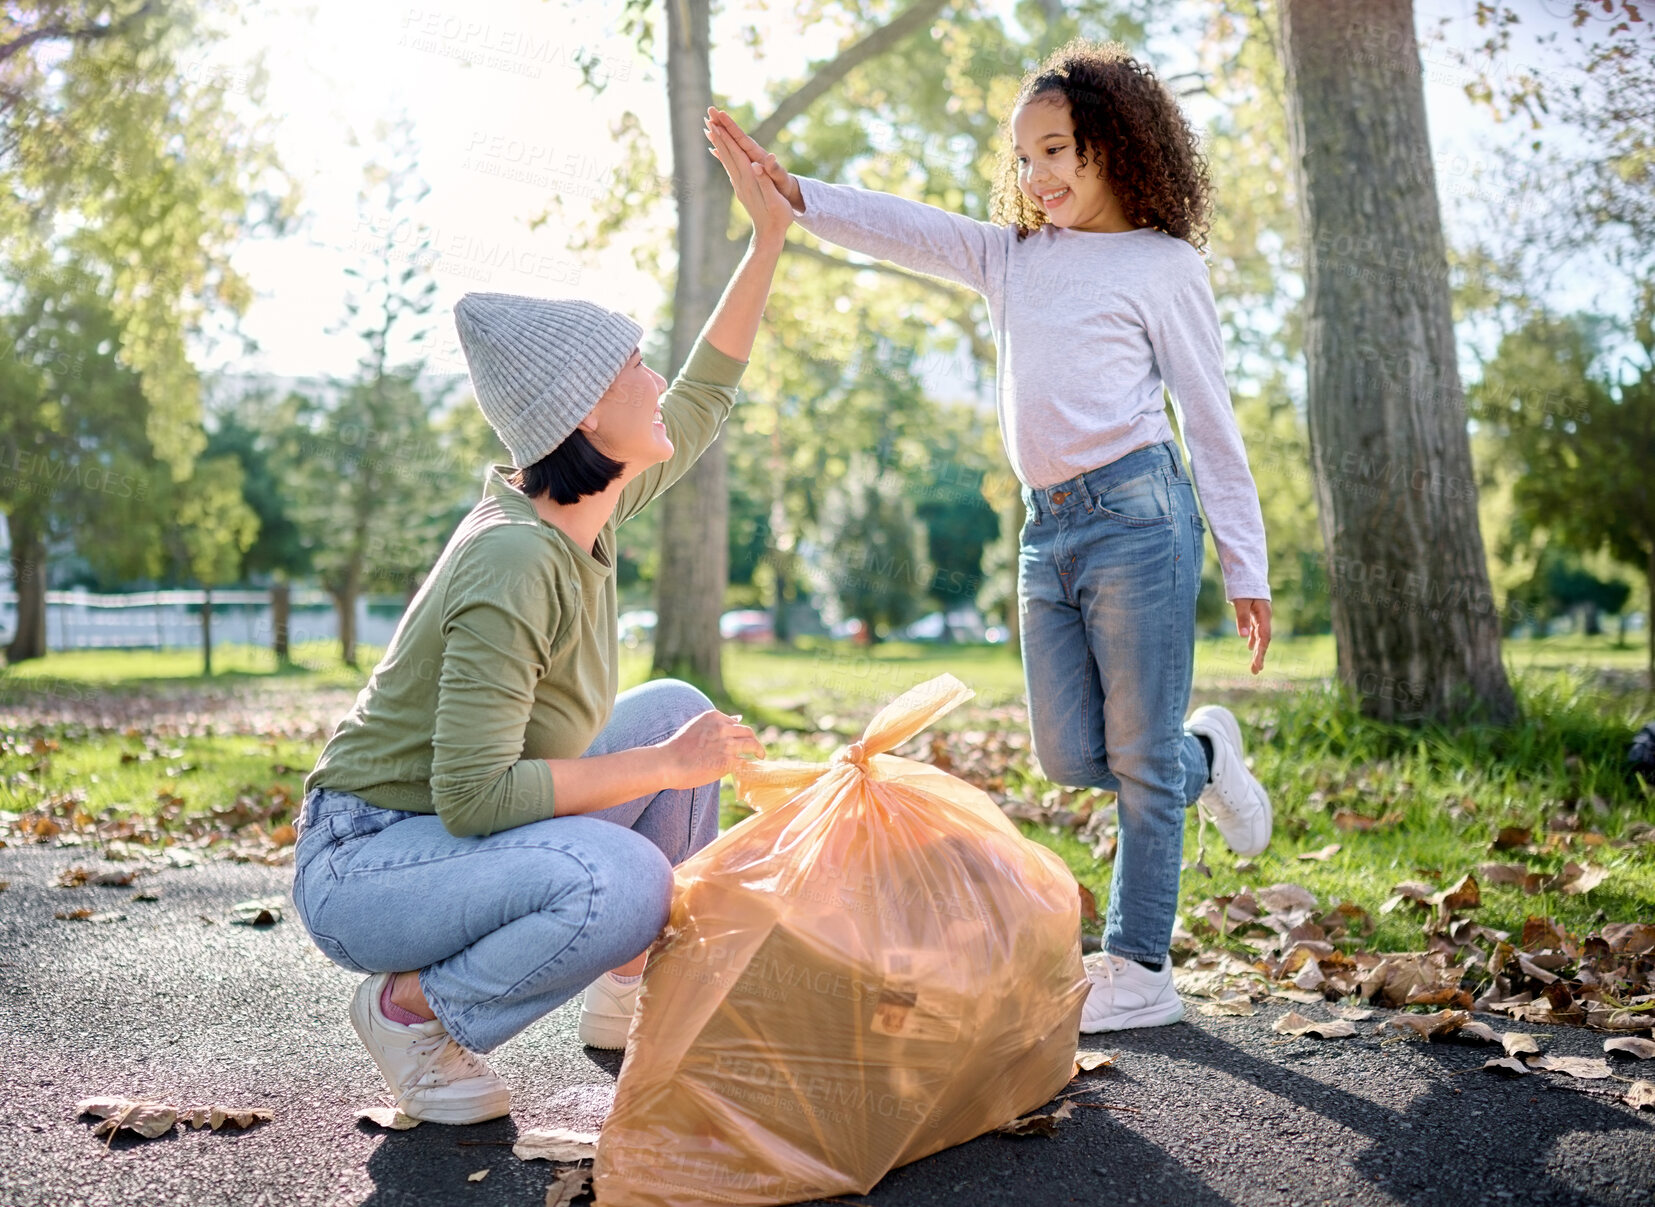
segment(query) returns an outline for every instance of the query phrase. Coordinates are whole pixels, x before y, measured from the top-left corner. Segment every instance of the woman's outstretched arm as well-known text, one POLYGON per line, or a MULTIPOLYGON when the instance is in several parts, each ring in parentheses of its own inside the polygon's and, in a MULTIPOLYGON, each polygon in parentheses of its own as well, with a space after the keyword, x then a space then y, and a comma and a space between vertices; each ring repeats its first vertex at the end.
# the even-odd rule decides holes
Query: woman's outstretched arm
POLYGON ((751 351, 792 217, 792 209, 770 181, 726 139, 716 140, 712 149, 724 165, 736 197, 754 224, 747 251, 668 392, 660 400, 663 418, 675 450, 671 458, 647 469, 625 486, 616 506, 615 523, 625 522, 684 475, 716 437, 734 402, 736 387, 751 351))

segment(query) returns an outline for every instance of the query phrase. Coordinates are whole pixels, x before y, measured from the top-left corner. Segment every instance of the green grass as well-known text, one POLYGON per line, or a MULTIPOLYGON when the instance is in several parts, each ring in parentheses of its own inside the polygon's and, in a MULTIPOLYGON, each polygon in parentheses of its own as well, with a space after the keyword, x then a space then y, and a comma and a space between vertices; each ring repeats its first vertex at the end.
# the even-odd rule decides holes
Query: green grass
POLYGON ((213 652, 214 674, 210 679, 202 675, 202 657, 199 649, 100 649, 51 652, 47 656, 0 668, 0 702, 24 692, 79 687, 134 690, 158 686, 255 685, 277 687, 360 687, 384 651, 382 647, 358 645, 358 668, 346 667, 340 659, 337 641, 298 644, 291 651, 291 666, 279 671, 274 654, 268 647, 233 644, 216 645, 213 652))
MULTIPOLYGON (((1517 888, 1484 886, 1480 923, 1516 932, 1527 914, 1553 915, 1575 930, 1655 915, 1655 845, 1615 846, 1632 822, 1655 822, 1655 802, 1620 770, 1630 732, 1655 712, 1648 697, 1601 672, 1634 672, 1644 667, 1644 647, 1604 637, 1511 642, 1503 652, 1527 718, 1515 728, 1408 729, 1367 721, 1328 681, 1335 667, 1331 638, 1278 640, 1263 675, 1249 676, 1245 644, 1234 638, 1199 642, 1193 704, 1220 699, 1234 707, 1247 730, 1256 772, 1271 790, 1277 817, 1276 841, 1244 871, 1209 828, 1205 851, 1211 879, 1189 870, 1182 879, 1184 912, 1206 897, 1284 881, 1304 884, 1327 904, 1350 899, 1371 911, 1379 927, 1368 943, 1378 949, 1418 949, 1421 919, 1408 906, 1384 916, 1378 909, 1398 881, 1425 878, 1442 888, 1483 861, 1517 862, 1550 874, 1570 859, 1608 868, 1609 879, 1585 896, 1523 895, 1517 888), (1501 826, 1527 826, 1544 843, 1549 820, 1573 814, 1604 842, 1556 837, 1539 852, 1490 852, 1489 843, 1501 826), (1340 830, 1332 819, 1340 810, 1397 821, 1366 832, 1340 830), (1296 856, 1338 842, 1342 850, 1323 863, 1296 856)), ((1018 725, 1023 673, 1015 654, 1000 647, 949 648, 892 643, 869 650, 823 644, 786 652, 734 645, 726 651, 727 705, 772 732, 771 755, 822 759, 896 693, 947 670, 979 693, 973 703, 940 723, 940 728, 1018 725)), ((82 790, 87 810, 154 811, 162 793, 182 798, 189 810, 227 806, 241 792, 280 784, 296 795, 321 743, 251 736, 135 734, 55 721, 24 726, 0 752, 0 809, 19 811, 54 793, 82 790)), ((319 644, 295 650, 295 667, 278 673, 268 652, 227 645, 214 652, 220 675, 203 680, 197 651, 86 651, 53 655, 0 673, 0 711, 49 711, 54 698, 84 703, 105 698, 164 709, 177 700, 243 694, 277 710, 310 708, 326 727, 381 653, 364 647, 359 670, 340 665, 335 646, 319 644)), ((1103 903, 1110 873, 1071 832, 1024 823, 1025 833, 1056 850, 1103 903)), ((1034 800, 1055 789, 1028 766, 1016 764, 1007 775, 1008 790, 1034 800)), ((648 677, 648 651, 622 652, 622 687, 648 677)), ((1191 810, 1185 857, 1194 860, 1199 829, 1191 810)), ((726 825, 745 813, 725 786, 726 825)))

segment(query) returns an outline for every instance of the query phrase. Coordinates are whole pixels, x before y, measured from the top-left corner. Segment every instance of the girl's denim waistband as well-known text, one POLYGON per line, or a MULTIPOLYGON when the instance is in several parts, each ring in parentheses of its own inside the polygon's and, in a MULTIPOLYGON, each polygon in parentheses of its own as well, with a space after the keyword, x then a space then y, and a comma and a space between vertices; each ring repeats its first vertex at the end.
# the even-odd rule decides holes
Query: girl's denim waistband
POLYGON ((1066 506, 1085 506, 1089 511, 1094 500, 1116 487, 1158 469, 1168 469, 1173 480, 1182 480, 1187 477, 1180 451, 1175 441, 1163 441, 1130 451, 1113 461, 1065 481, 1043 488, 1022 487, 1022 496, 1028 510, 1036 516, 1050 515, 1066 506))

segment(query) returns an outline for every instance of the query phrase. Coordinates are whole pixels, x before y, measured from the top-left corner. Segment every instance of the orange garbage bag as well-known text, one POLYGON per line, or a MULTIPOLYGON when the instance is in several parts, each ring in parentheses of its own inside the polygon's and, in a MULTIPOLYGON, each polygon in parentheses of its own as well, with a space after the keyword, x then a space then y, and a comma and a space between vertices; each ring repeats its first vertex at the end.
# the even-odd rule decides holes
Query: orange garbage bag
POLYGON ((872 718, 863 737, 823 764, 770 760, 748 763, 736 776, 739 793, 758 811, 678 867, 670 921, 649 954, 612 1112, 599 1133, 594 1186, 601 1207, 715 1203, 780 1204, 870 1189, 888 1170, 994 1129, 1048 1101, 1072 1077, 1080 1011, 1088 988, 1079 945, 1079 893, 1075 879, 1056 855, 1022 836, 986 794, 932 766, 887 754, 974 693, 946 674, 904 693, 872 718))

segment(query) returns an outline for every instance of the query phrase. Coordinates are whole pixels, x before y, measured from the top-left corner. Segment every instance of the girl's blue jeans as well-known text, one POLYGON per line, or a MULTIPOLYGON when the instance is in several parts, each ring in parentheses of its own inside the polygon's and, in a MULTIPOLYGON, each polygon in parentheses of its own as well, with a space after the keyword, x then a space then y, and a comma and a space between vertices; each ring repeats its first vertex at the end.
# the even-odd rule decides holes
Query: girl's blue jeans
POLYGON ((1198 740, 1182 728, 1192 684, 1196 600, 1201 579, 1204 526, 1177 445, 1169 441, 1133 450, 1115 461, 1055 486, 1022 491, 1028 515, 1021 533, 1018 576, 1022 651, 1034 750, 1047 777, 1063 785, 1106 789, 1117 793, 1119 832, 1103 940, 1106 951, 1121 957, 1159 962, 1167 957, 1177 906, 1186 807, 1197 799, 1207 782, 1207 762, 1198 740))
MULTIPOLYGON (((293 894, 298 914, 322 953, 349 970, 366 973, 418 970, 426 1001, 453 1038, 469 1051, 488 1052, 576 994, 605 971, 629 962, 651 943, 668 920, 673 867, 717 835, 719 786, 716 782, 691 790, 668 789, 590 814, 549 818, 485 836, 455 837, 434 814, 383 809, 347 792, 318 787, 306 796, 296 848, 293 894)), ((587 757, 661 742, 712 704, 698 690, 682 682, 658 679, 619 694, 609 722, 587 753, 587 757)))

